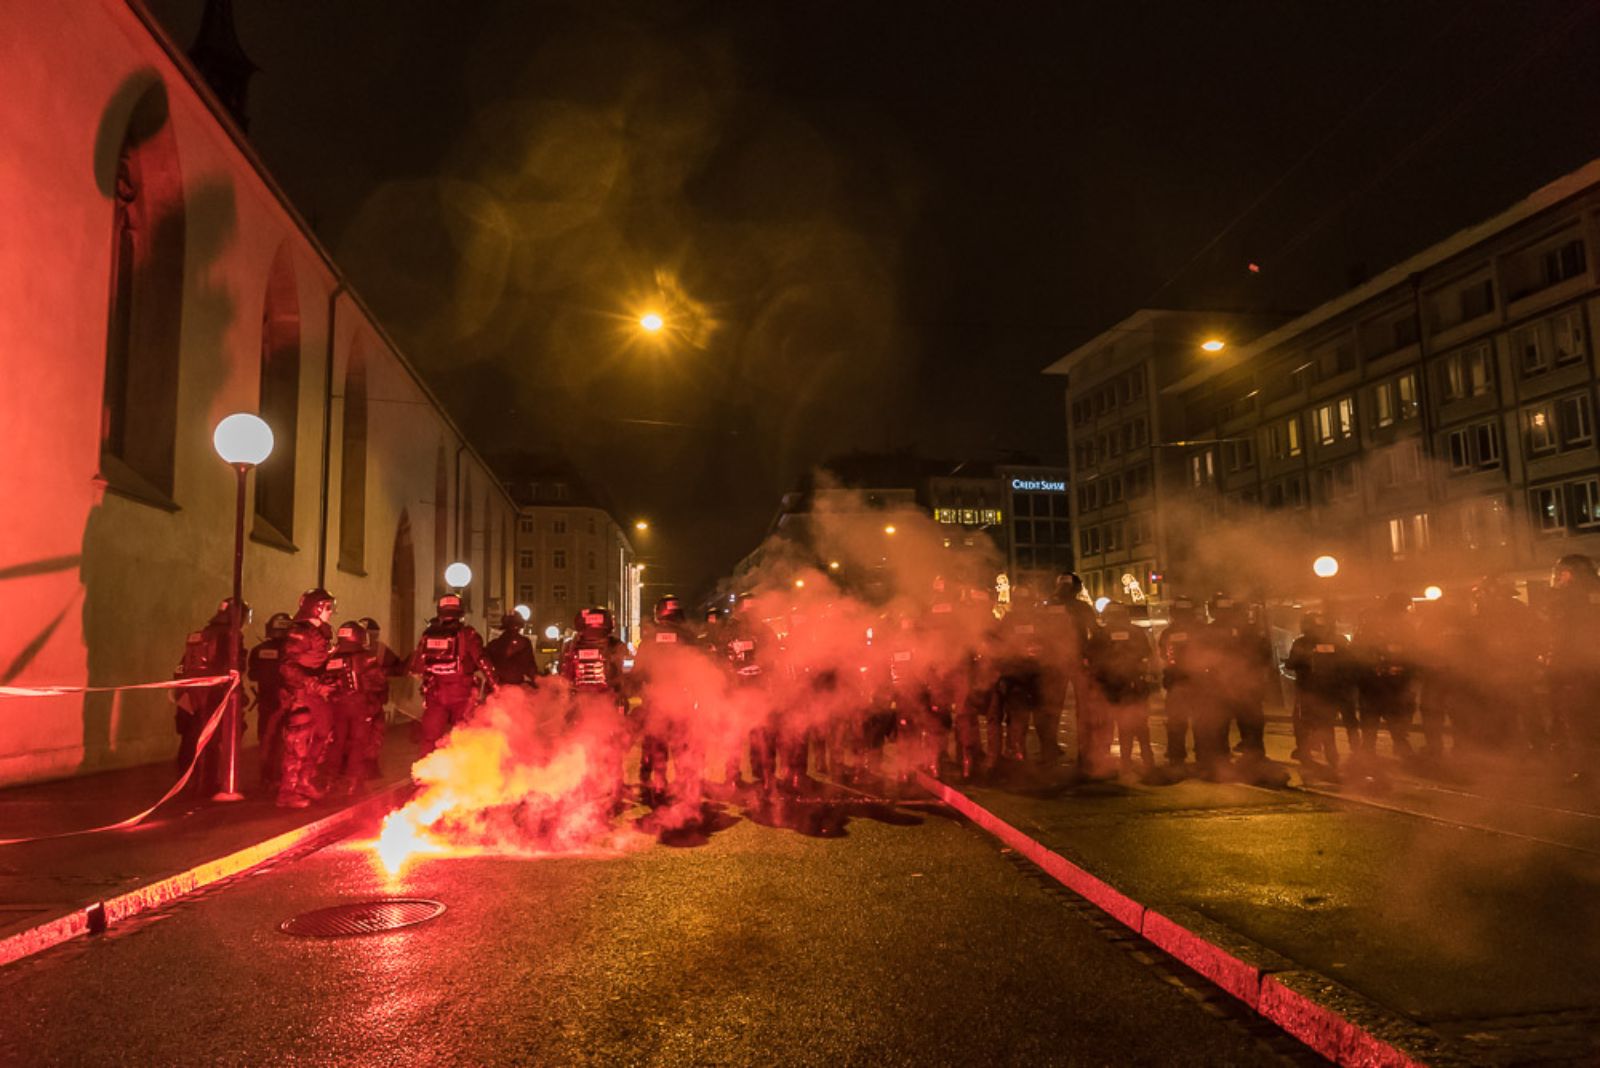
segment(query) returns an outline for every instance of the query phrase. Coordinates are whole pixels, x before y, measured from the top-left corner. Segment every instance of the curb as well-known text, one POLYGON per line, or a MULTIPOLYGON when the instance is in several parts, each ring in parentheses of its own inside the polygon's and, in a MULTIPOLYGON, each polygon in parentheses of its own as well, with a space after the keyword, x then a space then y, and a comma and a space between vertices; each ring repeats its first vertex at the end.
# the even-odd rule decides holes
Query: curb
POLYGON ((919 771, 919 785, 989 833, 1004 842, 1062 884, 1214 984, 1317 1053, 1339 1065, 1366 1068, 1408 1068, 1459 1063, 1437 1035, 1390 1012, 1321 975, 1301 969, 1293 963, 1197 915, 1175 908, 1171 917, 1142 904, 1006 822, 963 793, 919 771))
POLYGON ((110 924, 164 905, 221 880, 256 867, 300 845, 367 816, 386 810, 391 802, 413 787, 409 777, 383 788, 354 805, 261 842, 102 901, 94 903, 0 939, 0 968, 79 936, 104 932, 110 924))

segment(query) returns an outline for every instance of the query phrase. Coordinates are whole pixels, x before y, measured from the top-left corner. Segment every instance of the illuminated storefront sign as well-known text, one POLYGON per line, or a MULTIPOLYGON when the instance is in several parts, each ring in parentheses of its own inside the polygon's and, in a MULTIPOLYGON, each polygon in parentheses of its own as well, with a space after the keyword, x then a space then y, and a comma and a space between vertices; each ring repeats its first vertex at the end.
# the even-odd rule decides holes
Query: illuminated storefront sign
POLYGON ((1040 491, 1065 493, 1065 481, 1036 480, 1013 478, 1011 482, 1011 488, 1015 491, 1040 491))

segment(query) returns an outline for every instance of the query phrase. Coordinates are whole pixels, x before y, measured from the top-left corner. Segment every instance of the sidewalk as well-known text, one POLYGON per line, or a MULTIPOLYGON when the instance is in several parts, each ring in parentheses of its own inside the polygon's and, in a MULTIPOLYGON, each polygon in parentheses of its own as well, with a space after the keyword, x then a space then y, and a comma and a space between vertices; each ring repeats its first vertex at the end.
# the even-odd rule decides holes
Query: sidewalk
MULTIPOLYGON (((980 807, 1047 850, 1113 887, 1102 905, 1125 922, 1170 918, 1253 964, 1264 977, 1282 973, 1324 980, 1322 1004, 1348 997, 1350 1017, 1417 1027, 1439 1038, 1440 1059, 1480 1064, 1594 1063, 1600 1056, 1600 809, 1595 799, 1532 765, 1474 779, 1465 773, 1445 782, 1424 778, 1386 756, 1376 781, 1347 776, 1342 786, 1303 786, 1297 765, 1286 763, 1292 740, 1286 718, 1269 723, 1268 750, 1290 773, 1290 787, 1274 790, 1241 783, 1075 783, 1065 774, 1036 777, 1026 782, 960 788, 980 807)), ((1164 740, 1164 724, 1157 718, 1152 734, 1164 740)))
MULTIPOLYGON (((299 842, 333 832, 345 821, 344 816, 371 799, 390 795, 407 783, 415 747, 404 729, 391 729, 381 759, 382 776, 356 798, 318 804, 304 810, 280 809, 258 790, 256 749, 247 748, 240 759, 244 801, 222 804, 180 794, 135 828, 0 846, 0 965, 268 860, 299 842)), ((47 835, 111 823, 138 812, 158 799, 174 782, 174 766, 164 763, 0 790, 0 839, 47 835)))

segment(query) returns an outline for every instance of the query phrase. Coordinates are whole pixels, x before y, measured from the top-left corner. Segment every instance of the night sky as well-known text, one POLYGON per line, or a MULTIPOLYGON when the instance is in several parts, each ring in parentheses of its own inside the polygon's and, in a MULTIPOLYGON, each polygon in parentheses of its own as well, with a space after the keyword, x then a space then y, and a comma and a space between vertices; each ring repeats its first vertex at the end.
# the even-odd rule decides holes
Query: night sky
MULTIPOLYGON (((481 449, 560 448, 629 515, 650 516, 658 543, 642 548, 689 593, 756 545, 782 494, 809 465, 847 449, 909 449, 959 459, 994 459, 1007 449, 1056 462, 1066 453, 1060 382, 1038 374, 1054 358, 1143 305, 1302 310, 1600 155, 1600 6, 1586 0, 1169 3, 697 2, 690 0, 468 3, 413 0, 235 0, 241 40, 262 71, 251 84, 251 138, 286 190, 481 449), (647 307, 664 310, 671 336, 646 339, 632 324, 647 307)), ((145 0, 184 47, 193 39, 203 0, 145 0)))

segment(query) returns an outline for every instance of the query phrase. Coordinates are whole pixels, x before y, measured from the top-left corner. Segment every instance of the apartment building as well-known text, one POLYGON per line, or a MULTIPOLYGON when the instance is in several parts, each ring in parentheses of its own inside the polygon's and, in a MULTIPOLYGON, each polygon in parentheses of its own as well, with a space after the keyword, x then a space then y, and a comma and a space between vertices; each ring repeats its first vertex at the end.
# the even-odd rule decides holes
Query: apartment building
MULTIPOLYGON (((1172 430, 1185 441, 1179 480, 1163 488, 1193 503, 1201 519, 1193 536, 1204 538, 1207 524, 1271 515, 1300 536, 1305 551, 1340 555, 1343 581, 1362 591, 1462 585, 1489 573, 1509 576, 1539 596, 1553 559, 1565 552, 1600 554, 1600 459, 1594 425, 1596 366, 1591 330, 1600 306, 1595 249, 1600 237, 1600 161, 1594 161, 1490 219, 1456 234, 1248 344, 1233 347, 1159 388, 1160 403, 1182 417, 1172 430)), ((1276 577, 1277 593, 1306 594, 1318 585, 1308 566, 1276 577)))
POLYGON ((1065 376, 1069 458, 1067 497, 1077 568, 1092 596, 1139 600, 1163 592, 1177 528, 1161 502, 1175 500, 1185 487, 1184 414, 1170 387, 1206 365, 1220 344, 1222 352, 1282 321, 1282 317, 1144 308, 1066 354, 1045 369, 1045 373, 1065 376))

